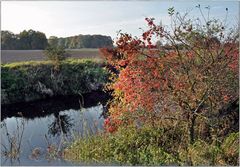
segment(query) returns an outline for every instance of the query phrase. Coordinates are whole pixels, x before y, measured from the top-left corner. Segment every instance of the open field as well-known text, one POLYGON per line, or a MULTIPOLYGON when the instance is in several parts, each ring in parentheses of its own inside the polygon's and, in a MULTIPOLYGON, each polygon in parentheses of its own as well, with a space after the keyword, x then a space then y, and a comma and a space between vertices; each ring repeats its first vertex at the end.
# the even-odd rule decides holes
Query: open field
MULTIPOLYGON (((44 55, 43 50, 1 50, 1 63, 7 63, 16 62, 27 61, 38 60, 36 61, 46 60, 46 58, 44 55)), ((69 53, 71 58, 99 58, 99 50, 97 49, 70 49, 72 50, 67 50, 67 53, 69 53)))

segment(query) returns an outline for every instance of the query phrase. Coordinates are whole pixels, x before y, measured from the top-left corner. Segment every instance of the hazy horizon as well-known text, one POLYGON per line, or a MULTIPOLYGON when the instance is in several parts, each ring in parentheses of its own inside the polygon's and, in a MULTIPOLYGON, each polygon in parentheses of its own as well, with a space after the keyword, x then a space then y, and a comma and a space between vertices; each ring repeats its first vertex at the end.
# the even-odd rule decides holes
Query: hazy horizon
POLYGON ((213 2, 215 1, 206 2, 200 1, 194 2, 190 1, 186 2, 176 1, 172 1, 168 2, 164 1, 100 1, 102 2, 96 1, 45 1, 1 1, 1 30, 8 30, 16 34, 22 31, 31 29, 45 33, 48 39, 50 36, 65 37, 74 36, 79 34, 86 35, 91 35, 95 34, 111 36, 114 39, 117 35, 117 31, 122 30, 122 32, 128 32, 135 36, 139 35, 143 32, 139 28, 146 28, 146 23, 144 19, 146 17, 154 17, 159 24, 160 20, 165 25, 169 24, 167 8, 174 6, 176 11, 182 12, 191 11, 191 16, 197 17, 200 16, 200 12, 194 7, 199 4, 204 8, 209 5, 211 8, 210 15, 215 18, 224 19, 225 17, 225 9, 229 8, 228 19, 228 24, 232 25, 237 24, 238 18, 238 10, 239 2, 235 1, 213 2))

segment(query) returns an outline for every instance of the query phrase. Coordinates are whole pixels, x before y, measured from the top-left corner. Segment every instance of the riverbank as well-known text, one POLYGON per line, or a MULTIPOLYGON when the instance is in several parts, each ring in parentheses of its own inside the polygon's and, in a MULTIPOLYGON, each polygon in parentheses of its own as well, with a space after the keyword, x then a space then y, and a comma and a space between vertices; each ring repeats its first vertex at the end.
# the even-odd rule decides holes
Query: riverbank
POLYGON ((4 64, 1 65, 1 100, 2 104, 10 104, 20 102, 27 102, 42 99, 49 97, 57 96, 62 95, 80 95, 84 93, 87 93, 101 89, 103 85, 107 82, 108 78, 108 72, 102 67, 102 63, 98 61, 91 59, 67 59, 60 64, 58 70, 55 69, 55 65, 50 61, 34 61, 14 63, 4 64))

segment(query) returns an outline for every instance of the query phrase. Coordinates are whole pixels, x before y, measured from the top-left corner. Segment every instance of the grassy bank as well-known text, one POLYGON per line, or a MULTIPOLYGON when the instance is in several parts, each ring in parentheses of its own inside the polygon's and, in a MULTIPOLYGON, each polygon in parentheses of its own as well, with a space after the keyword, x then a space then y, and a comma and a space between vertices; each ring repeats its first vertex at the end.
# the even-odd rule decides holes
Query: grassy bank
POLYGON ((41 99, 49 96, 64 95, 70 95, 86 93, 96 90, 106 83, 108 74, 106 70, 101 67, 101 63, 94 60, 88 59, 67 59, 60 64, 59 69, 54 69, 55 65, 50 61, 34 61, 14 63, 5 64, 1 65, 1 92, 2 104, 6 104, 18 102, 32 101, 37 99, 41 99))
POLYGON ((67 160, 102 164, 132 165, 195 165, 237 165, 238 161, 239 149, 238 145, 239 133, 231 133, 223 141, 215 141, 207 142, 203 140, 197 140, 192 144, 188 144, 187 140, 185 137, 185 132, 178 128, 172 129, 165 129, 161 127, 153 127, 149 125, 145 125, 141 128, 133 127, 125 127, 113 134, 105 134, 103 133, 99 135, 82 138, 76 141, 67 148, 64 152, 64 156, 67 160))

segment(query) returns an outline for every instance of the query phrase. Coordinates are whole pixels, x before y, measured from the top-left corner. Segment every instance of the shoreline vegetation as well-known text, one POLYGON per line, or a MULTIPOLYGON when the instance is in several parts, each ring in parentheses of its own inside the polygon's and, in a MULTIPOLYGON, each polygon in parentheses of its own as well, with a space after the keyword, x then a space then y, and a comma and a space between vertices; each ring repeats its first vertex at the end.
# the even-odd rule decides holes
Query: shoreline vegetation
POLYGON ((181 129, 176 124, 169 127, 156 127, 149 125, 144 125, 141 127, 128 126, 122 127, 114 134, 102 133, 95 135, 90 135, 86 137, 77 139, 65 149, 63 151, 63 158, 69 161, 75 162, 82 162, 92 164, 98 163, 99 164, 130 165, 160 165, 183 166, 187 165, 199 166, 206 165, 210 166, 219 165, 237 165, 239 152, 239 132, 234 132, 227 135, 222 140, 214 139, 208 142, 204 140, 198 139, 192 144, 188 144, 186 127, 181 129))
POLYGON ((9 104, 19 102, 27 102, 42 99, 49 97, 60 95, 77 95, 101 89, 102 86, 107 82, 108 74, 107 70, 103 68, 103 64, 101 61, 92 59, 66 59, 61 62, 58 69, 54 69, 54 62, 50 61, 35 61, 23 62, 4 64, 1 65, 1 100, 2 104, 9 104))

